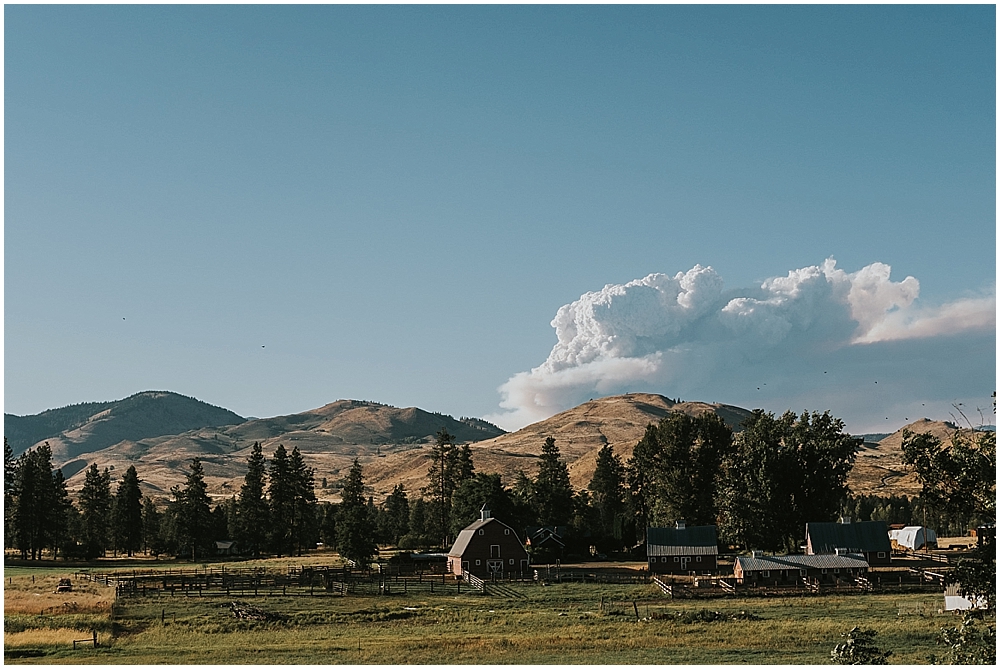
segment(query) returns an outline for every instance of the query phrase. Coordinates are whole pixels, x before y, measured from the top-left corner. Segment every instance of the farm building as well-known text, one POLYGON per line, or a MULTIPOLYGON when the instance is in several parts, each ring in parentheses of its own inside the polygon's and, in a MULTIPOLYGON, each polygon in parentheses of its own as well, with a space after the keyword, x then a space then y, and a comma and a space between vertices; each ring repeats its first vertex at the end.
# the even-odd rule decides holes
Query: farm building
POLYGON ((484 505, 481 510, 481 519, 473 523, 461 531, 448 554, 448 572, 460 576, 466 571, 481 578, 524 573, 528 571, 529 557, 523 545, 512 528, 492 517, 488 506, 484 505))
POLYGON ((885 521, 869 521, 852 523, 849 518, 845 518, 840 522, 806 523, 806 555, 830 555, 839 552, 862 554, 870 566, 891 566, 891 549, 888 530, 885 521))
POLYGON ((839 579, 853 579, 868 572, 869 564, 860 554, 804 555, 763 556, 756 552, 749 556, 737 556, 734 565, 734 576, 739 583, 773 584, 778 585, 795 583, 804 578, 821 582, 834 582, 839 579))
POLYGON ((913 550, 918 550, 927 546, 936 545, 937 540, 936 535, 932 529, 926 527, 916 526, 908 526, 898 530, 890 530, 889 535, 890 541, 893 542, 901 548, 913 550))
POLYGON ((529 527, 526 531, 527 536, 526 540, 526 544, 536 549, 547 549, 557 551, 562 551, 565 547, 565 542, 563 538, 566 532, 566 526, 546 526, 544 527, 529 527))
POLYGON ((715 526, 704 526, 686 527, 684 521, 677 521, 675 528, 647 528, 646 550, 650 573, 665 573, 714 572, 717 568, 718 545, 715 526))

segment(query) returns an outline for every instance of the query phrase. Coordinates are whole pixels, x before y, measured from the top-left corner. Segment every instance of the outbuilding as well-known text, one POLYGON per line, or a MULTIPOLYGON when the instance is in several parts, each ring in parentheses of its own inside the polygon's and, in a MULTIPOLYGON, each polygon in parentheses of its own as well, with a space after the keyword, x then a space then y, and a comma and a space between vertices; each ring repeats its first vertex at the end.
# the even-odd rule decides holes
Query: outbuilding
POLYGON ((839 522, 812 522, 806 524, 806 555, 832 555, 838 552, 863 555, 868 564, 872 566, 891 566, 891 548, 888 529, 884 521, 851 522, 850 518, 845 517, 839 522))
POLYGON ((667 573, 714 572, 717 568, 718 551, 716 526, 702 526, 686 527, 685 521, 679 520, 674 528, 647 528, 646 550, 650 573, 667 573))
POLYGON ((889 539, 902 549, 919 550, 925 547, 936 546, 937 540, 936 535, 932 529, 926 527, 916 526, 907 526, 897 530, 889 530, 889 539))
POLYGON ((847 579, 851 580, 867 573, 869 565, 862 555, 856 554, 764 556, 756 551, 749 556, 737 556, 734 565, 734 576, 739 583, 747 584, 790 585, 806 578, 812 581, 827 582, 834 582, 839 579, 847 579))
POLYGON ((448 554, 448 572, 460 576, 468 572, 480 578, 489 578, 524 574, 528 571, 529 557, 523 545, 513 529, 491 516, 490 509, 485 504, 481 510, 481 518, 461 531, 448 554))

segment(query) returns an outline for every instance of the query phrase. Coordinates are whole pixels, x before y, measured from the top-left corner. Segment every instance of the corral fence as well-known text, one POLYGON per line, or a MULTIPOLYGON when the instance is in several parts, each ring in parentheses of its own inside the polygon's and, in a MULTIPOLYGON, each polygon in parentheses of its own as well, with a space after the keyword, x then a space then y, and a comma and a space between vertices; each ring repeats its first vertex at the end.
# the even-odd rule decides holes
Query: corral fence
POLYGON ((137 570, 98 572, 80 570, 74 575, 78 579, 89 580, 115 588, 116 598, 143 596, 227 597, 272 596, 342 596, 351 594, 380 595, 407 594, 413 592, 433 594, 457 594, 475 589, 448 574, 419 572, 409 574, 368 569, 352 569, 348 567, 310 566, 283 569, 238 568, 137 570))

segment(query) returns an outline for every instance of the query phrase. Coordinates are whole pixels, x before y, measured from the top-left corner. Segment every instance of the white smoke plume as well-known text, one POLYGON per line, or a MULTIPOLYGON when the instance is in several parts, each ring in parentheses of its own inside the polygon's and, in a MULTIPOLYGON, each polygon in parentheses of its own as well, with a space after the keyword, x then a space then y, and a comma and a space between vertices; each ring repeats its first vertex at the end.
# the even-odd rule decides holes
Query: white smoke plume
POLYGON ((708 401, 751 402, 757 397, 748 393, 768 380, 790 399, 808 396, 809 383, 795 380, 806 370, 815 375, 817 365, 837 363, 835 377, 850 385, 847 370, 854 369, 855 375, 874 366, 863 359, 874 356, 882 365, 895 354, 892 342, 995 331, 995 294, 927 308, 917 304, 920 283, 911 275, 896 283, 890 279, 890 266, 876 262, 850 274, 837 268, 832 258, 819 265, 793 270, 786 276, 770 278, 757 287, 727 290, 714 269, 698 265, 677 275, 653 274, 622 285, 608 285, 560 308, 551 323, 558 341, 541 366, 516 374, 500 387, 502 412, 486 418, 508 429, 517 429, 594 397, 621 392, 646 390, 708 401), (718 396, 692 398, 691 392, 718 396))

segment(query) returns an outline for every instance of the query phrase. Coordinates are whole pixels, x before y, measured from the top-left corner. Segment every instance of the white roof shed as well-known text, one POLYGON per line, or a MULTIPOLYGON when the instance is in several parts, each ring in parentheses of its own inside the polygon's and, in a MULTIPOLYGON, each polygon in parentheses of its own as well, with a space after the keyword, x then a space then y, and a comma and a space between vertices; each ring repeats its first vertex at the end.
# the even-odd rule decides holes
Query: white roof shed
POLYGON ((889 535, 890 539, 895 541, 898 545, 913 550, 917 550, 922 548, 928 543, 936 543, 937 539, 936 535, 932 529, 926 527, 916 526, 908 526, 898 530, 890 530, 889 535))

